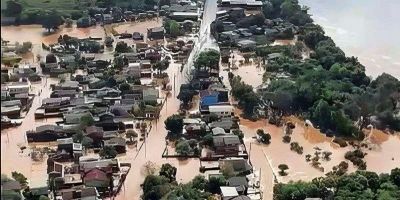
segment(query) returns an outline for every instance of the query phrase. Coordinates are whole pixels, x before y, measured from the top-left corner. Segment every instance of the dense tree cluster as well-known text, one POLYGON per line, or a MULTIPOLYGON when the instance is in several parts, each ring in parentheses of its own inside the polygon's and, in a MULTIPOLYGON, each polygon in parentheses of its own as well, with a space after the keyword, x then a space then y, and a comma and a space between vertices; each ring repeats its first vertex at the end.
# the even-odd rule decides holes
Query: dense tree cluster
POLYGON ((263 7, 263 12, 266 18, 272 19, 277 18, 281 18, 288 21, 293 24, 298 26, 302 26, 313 21, 310 16, 307 12, 308 8, 300 6, 298 0, 269 0, 264 2, 263 7))
POLYGON ((146 177, 144 183, 142 184, 143 192, 142 198, 145 200, 162 199, 191 199, 195 200, 206 199, 211 195, 209 191, 210 188, 213 189, 219 188, 219 184, 213 185, 202 176, 198 175, 190 182, 186 184, 178 184, 175 180, 175 176, 177 171, 176 167, 169 164, 163 164, 159 173, 159 175, 155 175, 151 174, 146 177))
POLYGON ((339 176, 335 174, 330 174, 326 177, 321 177, 313 179, 311 182, 305 182, 301 181, 297 182, 291 182, 287 184, 277 184, 274 188, 274 199, 279 200, 289 200, 287 199, 298 200, 308 198, 323 198, 321 199, 329 198, 341 200, 349 199, 378 200, 400 199, 400 168, 394 168, 390 174, 383 174, 379 175, 373 172, 363 171, 358 171, 354 173, 339 176))
POLYGON ((262 47, 257 49, 257 55, 265 58, 268 54, 280 52, 283 56, 269 62, 266 68, 266 75, 273 73, 282 73, 290 77, 283 79, 273 79, 269 85, 267 92, 263 94, 263 98, 273 102, 272 108, 280 110, 283 114, 297 114, 310 119, 324 132, 362 138, 361 130, 371 123, 378 128, 385 129, 400 130, 399 104, 400 96, 400 81, 388 74, 382 74, 377 79, 372 81, 366 76, 364 67, 355 57, 346 57, 344 53, 324 32, 320 26, 313 24, 305 9, 299 6, 297 0, 269 0, 264 5, 264 15, 268 18, 281 18, 299 26, 298 45, 281 47, 262 47), (299 43, 304 43, 311 51, 310 59, 302 60, 301 56, 304 49, 299 43))
POLYGON ((249 117, 253 116, 256 107, 258 106, 260 98, 258 94, 254 91, 252 86, 247 84, 242 81, 240 76, 234 76, 230 78, 230 84, 232 88, 231 92, 233 97, 235 97, 235 99, 239 101, 239 105, 243 110, 244 114, 249 117))
POLYGON ((183 117, 177 114, 175 114, 170 116, 164 121, 165 127, 171 134, 180 134, 182 132, 183 124, 183 117))
POLYGON ((194 63, 194 68, 195 66, 196 70, 201 71, 211 72, 211 70, 219 70, 219 67, 220 53, 216 50, 211 49, 211 50, 201 52, 198 57, 194 63))
POLYGON ((183 31, 180 25, 177 21, 173 20, 167 20, 164 23, 164 25, 165 29, 167 35, 168 33, 171 37, 175 37, 183 35, 184 32, 183 31))

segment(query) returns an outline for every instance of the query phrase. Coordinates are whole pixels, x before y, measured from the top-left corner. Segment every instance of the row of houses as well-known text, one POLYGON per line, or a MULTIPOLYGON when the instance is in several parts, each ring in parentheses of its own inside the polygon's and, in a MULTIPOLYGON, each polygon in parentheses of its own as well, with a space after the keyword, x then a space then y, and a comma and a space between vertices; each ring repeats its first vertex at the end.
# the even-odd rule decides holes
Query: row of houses
MULTIPOLYGON (((122 163, 117 159, 101 159, 95 156, 81 156, 77 161, 72 164, 58 162, 53 159, 56 157, 50 157, 47 162, 48 164, 47 172, 49 177, 49 188, 48 192, 52 194, 55 198, 53 199, 102 199, 107 197, 111 197, 118 193, 131 167, 129 163, 122 163)), ((68 145, 66 144, 59 144, 59 148, 63 145, 68 145)))
MULTIPOLYGON (((267 20, 262 24, 259 23, 255 25, 249 22, 255 18, 264 19, 258 15, 248 13, 249 8, 242 6, 229 6, 227 7, 220 3, 219 11, 217 13, 217 20, 213 22, 213 27, 220 27, 212 32, 221 46, 233 46, 237 47, 242 51, 254 51, 257 45, 265 44, 265 41, 272 41, 276 39, 291 39, 294 37, 294 33, 297 31, 297 27, 292 24, 279 19, 267 20)), ((260 11, 258 11, 260 15, 262 15, 260 11)))
POLYGON ((232 173, 226 179, 226 184, 220 188, 220 192, 221 199, 261 199, 259 171, 253 169, 248 159, 248 153, 246 147, 240 134, 239 119, 234 113, 234 108, 230 103, 228 99, 229 91, 221 86, 219 81, 210 85, 207 89, 199 91, 199 112, 193 115, 183 119, 183 137, 187 139, 195 139, 201 142, 206 137, 211 137, 211 140, 202 146, 202 150, 199 156, 201 161, 207 161, 208 164, 211 161, 217 162, 216 168, 214 164, 210 167, 206 166, 202 166, 199 171, 203 172, 208 171, 208 178, 215 177, 224 176, 225 171, 232 173))
POLYGON ((19 119, 21 116, 21 112, 28 111, 31 105, 35 95, 31 93, 30 89, 31 87, 29 82, 11 82, 7 84, 1 86, 1 116, 13 119, 19 119))

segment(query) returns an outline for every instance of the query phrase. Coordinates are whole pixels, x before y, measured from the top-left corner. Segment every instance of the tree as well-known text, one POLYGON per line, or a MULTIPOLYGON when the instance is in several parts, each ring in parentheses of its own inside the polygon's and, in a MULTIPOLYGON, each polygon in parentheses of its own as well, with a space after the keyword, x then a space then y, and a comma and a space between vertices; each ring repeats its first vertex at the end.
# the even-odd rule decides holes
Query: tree
POLYGON ((263 14, 257 14, 255 15, 247 16, 239 20, 236 25, 241 28, 247 28, 254 25, 261 26, 264 24, 265 18, 263 14))
POLYGON ((273 17, 274 13, 273 14, 274 9, 273 4, 271 2, 267 1, 265 2, 264 3, 262 9, 263 9, 263 13, 266 18, 270 18, 271 19, 273 17))
POLYGON ((73 140, 73 142, 77 143, 81 143, 82 142, 84 137, 85 137, 82 131, 81 130, 77 130, 77 133, 76 133, 72 136, 73 140))
POLYGON ((219 66, 220 54, 218 51, 211 49, 213 50, 204 51, 200 53, 194 64, 195 68, 200 71, 210 71, 213 69, 219 70, 219 66))
POLYGON ((323 158, 326 160, 330 160, 330 155, 331 157, 332 153, 333 152, 325 151, 323 153, 323 158))
POLYGON ((27 178, 21 173, 15 171, 10 174, 12 174, 12 178, 20 183, 22 187, 23 188, 27 187, 28 181, 27 183, 27 178))
POLYGON ((138 133, 135 132, 137 131, 132 130, 128 130, 126 133, 126 137, 128 137, 129 138, 131 142, 133 142, 133 138, 134 138, 138 137, 138 133))
POLYGON ((168 163, 164 164, 163 164, 160 171, 160 176, 163 176, 167 178, 168 180, 169 178, 169 182, 172 182, 176 180, 176 178, 177 168, 168 163))
POLYGON ((218 177, 212 176, 214 177, 210 177, 207 186, 206 191, 207 191, 213 194, 220 193, 220 187, 226 185, 226 179, 222 176, 216 176, 218 177))
POLYGON ((150 161, 148 161, 144 164, 143 168, 144 174, 148 176, 149 175, 154 175, 157 170, 157 167, 155 163, 150 161))
POLYGON ((286 143, 290 143, 291 139, 292 138, 288 135, 284 135, 286 136, 283 136, 283 142, 286 143))
POLYGON ((203 175, 198 175, 196 176, 195 176, 191 183, 192 183, 192 187, 202 191, 203 189, 204 191, 207 185, 207 181, 203 175))
POLYGON ((181 89, 177 97, 181 102, 182 100, 183 105, 188 106, 189 102, 191 102, 193 98, 193 96, 197 94, 198 93, 194 90, 188 89, 181 89))
POLYGON ((130 90, 131 88, 131 86, 127 83, 122 83, 121 85, 120 83, 119 90, 123 93, 130 90))
POLYGON ((326 39, 326 38, 323 31, 311 31, 307 33, 304 38, 304 41, 307 46, 312 49, 315 49, 316 45, 321 41, 326 39))
POLYGON ((87 136, 83 137, 83 138, 81 142, 83 147, 87 148, 91 146, 93 143, 93 139, 89 137, 85 137, 87 136))
POLYGON ((257 132, 258 137, 259 135, 259 139, 262 143, 266 144, 270 144, 271 136, 269 133, 265 133, 263 129, 258 129, 257 132))
POLYGON ((390 177, 392 182, 399 187, 400 187, 400 168, 394 168, 396 169, 392 169, 391 172, 390 177))
POLYGON ((142 186, 143 190, 143 199, 147 200, 160 199, 171 190, 171 188, 169 184, 169 181, 165 176, 147 175, 142 186))
POLYGON ((213 145, 213 136, 212 134, 208 134, 206 135, 202 138, 202 142, 204 146, 205 145, 212 147, 213 145))
POLYGON ((9 77, 8 73, 1 73, 1 82, 2 84, 9 81, 9 77))
POLYGON ((22 198, 20 194, 21 193, 18 193, 12 190, 5 190, 1 192, 1 199, 14 200, 22 200, 22 198))
POLYGON ((183 120, 182 116, 178 115, 179 114, 175 114, 173 115, 168 117, 164 122, 166 129, 173 134, 177 134, 181 133, 183 126, 183 120))
POLYGON ((121 69, 125 66, 127 65, 127 59, 126 59, 122 56, 119 56, 115 57, 115 58, 113 62, 114 62, 114 67, 121 69))
POLYGON ((42 18, 41 23, 43 27, 44 28, 48 30, 49 33, 52 29, 54 30, 58 29, 59 26, 63 24, 63 20, 61 15, 57 12, 55 10, 51 10, 41 17, 42 18))
POLYGON ((9 16, 16 16, 20 15, 23 9, 22 5, 18 2, 14 0, 9 0, 11 1, 7 1, 6 4, 5 14, 7 14, 9 16))
POLYGON ((66 20, 65 18, 65 27, 70 28, 71 28, 73 24, 73 20, 71 18, 67 18, 66 20))
POLYGON ((161 74, 161 72, 165 70, 169 67, 169 63, 170 64, 168 60, 164 59, 165 60, 158 61, 153 65, 153 69, 155 69, 159 71, 159 74, 161 74))
POLYGON ((86 127, 94 125, 94 121, 93 117, 89 114, 85 115, 83 115, 80 119, 80 123, 81 127, 86 128, 86 127))
POLYGON ((181 26, 174 20, 167 20, 164 26, 166 30, 166 33, 173 37, 176 37, 182 35, 182 33, 181 26))
POLYGON ((289 167, 285 164, 281 164, 279 165, 278 166, 278 167, 281 171, 278 173, 282 176, 286 176, 288 174, 284 171, 289 169, 289 167))
POLYGON ((100 151, 99 153, 100 157, 107 159, 114 158, 116 157, 118 153, 114 147, 112 146, 104 146, 100 151))
POLYGON ((50 198, 46 196, 42 195, 39 197, 39 200, 50 200, 50 198))
POLYGON ((172 191, 166 195, 163 199, 174 200, 181 199, 200 200, 209 199, 207 198, 211 195, 210 194, 197 189, 192 187, 191 184, 181 184, 176 187, 174 187, 172 191))
POLYGON ((190 146, 188 141, 186 140, 181 140, 177 142, 176 148, 176 152, 180 155, 188 155, 192 153, 192 148, 190 146))
POLYGON ((105 38, 105 43, 106 47, 112 47, 114 41, 112 37, 108 36, 105 38))
POLYGON ((308 154, 305 156, 307 162, 309 162, 311 160, 311 156, 312 155, 308 154))
POLYGON ((128 44, 123 41, 119 41, 116 45, 115 50, 115 52, 120 53, 127 53, 132 51, 132 48, 128 46, 128 44))
POLYGON ((30 51, 31 51, 32 47, 32 43, 30 42, 23 42, 23 43, 21 46, 17 41, 16 43, 15 52, 18 54, 24 54, 30 51))

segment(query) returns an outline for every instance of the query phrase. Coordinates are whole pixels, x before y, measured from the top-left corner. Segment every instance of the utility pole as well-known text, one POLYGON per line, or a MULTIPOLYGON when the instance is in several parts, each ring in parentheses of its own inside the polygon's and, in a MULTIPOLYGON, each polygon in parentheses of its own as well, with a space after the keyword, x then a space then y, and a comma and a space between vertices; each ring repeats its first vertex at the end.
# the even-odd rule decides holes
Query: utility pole
POLYGON ((174 98, 176 95, 175 83, 176 79, 176 74, 174 74, 174 98))

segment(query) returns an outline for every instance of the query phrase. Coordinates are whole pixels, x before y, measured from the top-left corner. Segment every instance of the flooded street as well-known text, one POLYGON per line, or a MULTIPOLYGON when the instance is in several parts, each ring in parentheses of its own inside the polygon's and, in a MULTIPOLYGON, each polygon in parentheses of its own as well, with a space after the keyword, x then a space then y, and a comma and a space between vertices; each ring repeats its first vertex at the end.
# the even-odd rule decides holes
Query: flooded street
MULTIPOLYGON (((177 87, 175 87, 177 91, 174 91, 174 87, 172 87, 171 93, 167 98, 165 104, 160 113, 160 118, 152 122, 152 128, 143 147, 139 152, 134 149, 128 149, 127 155, 120 157, 120 161, 132 163, 132 167, 127 177, 125 184, 125 191, 123 188, 120 193, 115 199, 124 200, 139 199, 141 193, 142 193, 140 185, 143 183, 146 174, 143 174, 143 166, 149 161, 155 163, 160 168, 163 163, 169 163, 178 168, 176 177, 178 182, 188 182, 198 173, 193 173, 199 171, 200 163, 199 159, 189 159, 180 161, 174 158, 166 159, 161 156, 166 145, 165 137, 168 135, 164 125, 164 120, 171 115, 177 113, 180 103, 174 94, 178 95, 179 91, 179 85, 185 82, 186 78, 179 72, 180 68, 180 64, 171 63, 169 68, 166 71, 170 77, 176 76, 176 83, 177 87)), ((139 145, 140 147, 141 141, 139 145)))
POLYGON ((400 78, 400 46, 398 45, 400 42, 400 26, 397 24, 400 19, 400 12, 397 11, 400 6, 400 1, 396 0, 387 0, 383 1, 371 0, 366 0, 362 1, 354 0, 340 1, 342 0, 299 0, 301 4, 310 7, 309 11, 316 23, 321 25, 325 31, 348 56, 353 56, 358 57, 361 63, 365 65, 366 69, 366 74, 370 76, 376 77, 384 72, 391 74, 395 77, 400 78), (373 12, 373 17, 370 16, 373 12))
MULTIPOLYGON (((32 88, 31 93, 37 95, 39 90, 42 90, 40 96, 35 96, 32 106, 26 115, 21 125, 15 128, 5 129, 1 131, 1 172, 10 176, 12 171, 17 171, 25 175, 30 182, 31 187, 34 186, 45 186, 47 183, 47 166, 46 157, 43 161, 39 162, 32 161, 30 156, 31 150, 28 148, 21 152, 21 147, 29 147, 25 135, 26 131, 35 129, 36 127, 47 124, 55 124, 55 122, 60 121, 60 118, 54 118, 38 120, 35 120, 34 114, 37 108, 41 106, 41 99, 50 97, 51 90, 50 85, 59 82, 55 79, 48 78, 46 82, 44 78, 40 83, 32 84, 32 88)), ((29 146, 33 149, 34 145, 29 146)))

